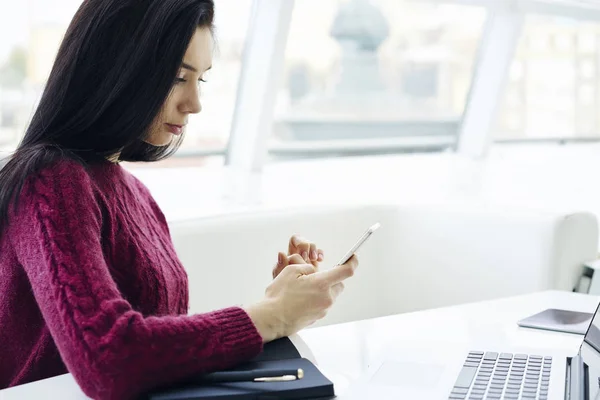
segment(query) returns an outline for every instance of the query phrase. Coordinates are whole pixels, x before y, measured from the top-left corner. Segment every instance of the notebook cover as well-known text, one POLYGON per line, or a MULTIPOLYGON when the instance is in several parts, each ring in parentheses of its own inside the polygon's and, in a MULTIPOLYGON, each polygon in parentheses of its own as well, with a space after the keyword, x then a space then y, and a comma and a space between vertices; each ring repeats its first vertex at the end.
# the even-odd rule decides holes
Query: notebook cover
POLYGON ((239 382, 204 385, 193 382, 179 385, 173 388, 153 393, 148 396, 148 400, 191 400, 198 399, 243 400, 305 399, 326 398, 332 398, 334 394, 333 383, 326 378, 313 363, 306 359, 302 358, 292 342, 287 338, 282 338, 265 345, 262 353, 251 361, 232 369, 233 370, 284 368, 303 369, 305 378, 295 381, 281 382, 239 382))
POLYGON ((309 360, 303 358, 263 361, 244 364, 244 368, 236 368, 236 370, 251 369, 288 368, 302 368, 304 372, 304 378, 299 380, 284 382, 237 382, 205 385, 191 384, 181 386, 175 389, 153 394, 148 399, 153 400, 196 400, 208 399, 231 400, 261 400, 330 398, 334 396, 333 383, 326 378, 309 360))
POLYGON ((288 359, 301 358, 300 354, 294 345, 288 337, 285 337, 268 343, 263 346, 263 351, 256 357, 251 361, 262 361, 277 360, 288 359))

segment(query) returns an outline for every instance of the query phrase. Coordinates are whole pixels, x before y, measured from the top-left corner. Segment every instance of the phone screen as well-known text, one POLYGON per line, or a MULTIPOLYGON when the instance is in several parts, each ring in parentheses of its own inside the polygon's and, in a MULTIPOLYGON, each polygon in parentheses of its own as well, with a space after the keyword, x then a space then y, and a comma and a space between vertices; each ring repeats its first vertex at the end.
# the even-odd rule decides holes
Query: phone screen
POLYGON ((355 244, 342 258, 336 265, 342 265, 346 263, 358 250, 370 237, 380 226, 380 223, 376 223, 367 230, 358 240, 355 244))

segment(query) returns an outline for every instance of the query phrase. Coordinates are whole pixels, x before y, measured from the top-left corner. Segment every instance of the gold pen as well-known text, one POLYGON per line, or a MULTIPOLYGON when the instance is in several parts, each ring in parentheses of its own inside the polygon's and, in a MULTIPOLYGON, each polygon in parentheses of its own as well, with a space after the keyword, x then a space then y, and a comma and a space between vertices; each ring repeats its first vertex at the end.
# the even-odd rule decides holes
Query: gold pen
POLYGON ((272 369, 270 370, 260 370, 238 371, 226 371, 210 373, 200 378, 205 382, 242 382, 246 381, 263 382, 281 382, 292 381, 304 378, 304 371, 301 369, 272 369))
POLYGON ((274 382, 293 381, 298 379, 302 379, 304 376, 303 370, 302 369, 298 369, 296 374, 294 375, 286 375, 270 377, 263 377, 255 378, 254 381, 257 382, 274 382))

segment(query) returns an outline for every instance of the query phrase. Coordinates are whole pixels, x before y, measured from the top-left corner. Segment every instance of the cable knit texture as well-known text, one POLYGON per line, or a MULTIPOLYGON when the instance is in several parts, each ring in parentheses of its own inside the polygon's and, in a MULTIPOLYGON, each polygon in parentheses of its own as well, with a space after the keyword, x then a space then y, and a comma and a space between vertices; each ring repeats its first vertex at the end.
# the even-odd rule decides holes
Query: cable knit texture
POLYGON ((175 252, 165 218, 145 186, 120 166, 107 162, 85 168, 75 161, 61 160, 30 179, 23 190, 17 211, 11 212, 9 225, 0 238, 0 389, 70 372, 87 395, 95 399, 128 399, 163 385, 198 374, 227 368, 260 354, 263 341, 244 309, 236 307, 188 317, 188 285, 187 276, 175 252))

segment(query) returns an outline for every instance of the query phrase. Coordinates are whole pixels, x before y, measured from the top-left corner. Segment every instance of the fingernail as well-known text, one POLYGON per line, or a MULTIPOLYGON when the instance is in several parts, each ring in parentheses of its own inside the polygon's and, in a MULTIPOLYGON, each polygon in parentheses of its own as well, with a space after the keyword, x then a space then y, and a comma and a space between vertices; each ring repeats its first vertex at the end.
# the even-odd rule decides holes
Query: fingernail
POLYGON ((316 252, 317 251, 311 251, 311 259, 313 260, 317 260, 318 256, 316 252))
POLYGON ((281 253, 279 253, 278 256, 278 265, 283 265, 283 257, 281 253))
POLYGON ((302 258, 303 256, 304 260, 309 261, 308 257, 308 253, 306 251, 302 253, 302 258))
POLYGON ((321 253, 319 253, 318 258, 319 261, 323 261, 324 257, 325 256, 321 253))

